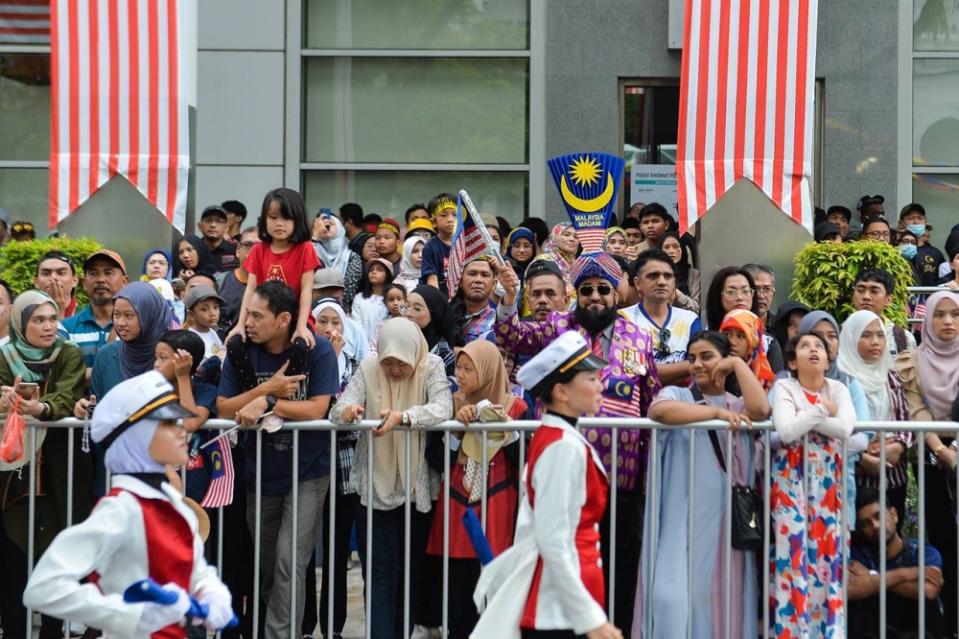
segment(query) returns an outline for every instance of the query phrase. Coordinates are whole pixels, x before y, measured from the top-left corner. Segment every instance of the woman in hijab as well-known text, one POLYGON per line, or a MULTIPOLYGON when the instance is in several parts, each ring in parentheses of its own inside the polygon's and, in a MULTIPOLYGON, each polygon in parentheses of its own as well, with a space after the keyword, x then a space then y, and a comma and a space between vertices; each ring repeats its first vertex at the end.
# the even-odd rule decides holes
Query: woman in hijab
POLYGON ((158 279, 169 281, 172 279, 173 265, 172 255, 166 250, 157 248, 148 252, 144 255, 144 259, 140 277, 141 281, 148 281, 158 279))
POLYGON ((732 349, 732 354, 741 358, 747 363, 767 392, 775 379, 775 373, 762 347, 764 332, 761 320, 750 311, 743 309, 735 309, 726 314, 720 326, 720 330, 729 341, 732 349))
MULTIPOLYGON (((512 544, 518 500, 518 470, 503 448, 517 440, 515 431, 487 433, 485 461, 482 434, 468 432, 453 435, 462 441, 450 473, 449 529, 450 583, 450 639, 467 639, 479 618, 471 597, 480 573, 480 565, 466 528, 462 522, 467 506, 480 512, 483 493, 483 461, 487 466, 486 489, 486 534, 493 554, 498 555, 512 544)), ((485 421, 478 406, 482 402, 502 407, 501 415, 509 419, 520 419, 526 411, 526 403, 509 392, 506 370, 498 348, 489 341, 479 340, 468 343, 457 355, 456 372, 459 390, 453 395, 455 418, 465 424, 485 421)), ((441 487, 441 496, 434 514, 427 553, 442 558, 444 545, 444 492, 441 487)))
POLYGON ((403 286, 407 295, 418 286, 421 276, 422 254, 426 241, 421 235, 408 235, 403 245, 399 272, 393 282, 403 286))
POLYGON ((191 235, 184 235, 175 245, 174 276, 185 281, 198 271, 202 270, 209 261, 209 253, 205 244, 201 238, 191 235))
MULTIPOLYGON (((16 297, 12 305, 9 326, 10 341, 0 348, 0 412, 9 415, 19 390, 20 396, 18 412, 29 421, 57 420, 71 415, 74 403, 82 396, 86 370, 81 350, 57 336, 58 307, 52 298, 42 291, 28 290, 16 297), (18 385, 18 381, 23 384, 33 384, 32 390, 18 385)), ((0 462, 0 488, 3 492, 2 525, 0 529, 0 564, 9 587, 21 594, 26 585, 28 524, 28 504, 30 469, 23 467, 29 463, 31 440, 35 436, 38 455, 37 486, 42 488, 36 499, 35 530, 35 549, 38 556, 66 525, 68 438, 74 438, 74 450, 81 450, 82 429, 28 429, 24 437, 24 456, 11 463, 0 462)), ((92 506, 88 488, 92 479, 89 457, 77 456, 73 471, 73 516, 76 521, 84 519, 92 506)), ((26 613, 19 597, 1 597, 0 616, 4 636, 29 636, 25 628, 26 613)), ((61 634, 59 621, 44 616, 42 631, 61 634)))
MULTIPOLYGON (((405 318, 392 318, 383 323, 379 333, 376 356, 365 359, 330 413, 331 421, 339 425, 349 425, 359 419, 381 419, 382 423, 374 432, 359 437, 350 483, 361 502, 357 515, 357 539, 366 539, 367 508, 373 510, 372 582, 367 584, 367 596, 371 597, 373 638, 404 637, 408 634, 403 627, 403 549, 410 546, 413 565, 420 563, 424 554, 431 499, 437 495, 438 479, 424 460, 427 429, 453 417, 453 403, 442 359, 431 354, 423 333, 417 325, 405 318), (408 497, 412 513, 412 540, 404 537, 404 513, 408 497), (372 455, 372 477, 367 476, 368 455, 372 455), (399 425, 413 430, 393 431, 399 425), (411 460, 411 468, 406 468, 406 459, 411 460)), ((365 565, 368 556, 365 545, 360 542, 360 556, 365 565)))
POLYGON ((682 241, 677 231, 667 231, 661 239, 658 246, 673 259, 677 289, 677 298, 674 305, 698 313, 700 309, 701 279, 699 270, 693 267, 686 244, 682 241))
MULTIPOLYGON (((892 357, 888 350, 882 320, 872 311, 862 310, 854 312, 843 324, 840 335, 837 364, 840 370, 858 380, 864 390, 871 419, 875 421, 909 421, 909 413, 901 382, 892 371, 892 357)), ((884 446, 887 466, 886 474, 888 483, 887 496, 890 505, 896 507, 898 512, 904 513, 906 489, 908 481, 906 452, 913 441, 910 432, 887 432, 884 443, 874 437, 858 462, 856 477, 857 487, 867 486, 878 490, 881 467, 880 446, 884 446)))
POLYGON ((557 264, 567 280, 571 279, 572 266, 575 260, 579 246, 579 240, 574 227, 568 221, 554 225, 548 240, 544 243, 542 253, 557 264))
POLYGON ((807 306, 799 302, 793 301, 787 301, 779 308, 771 327, 773 335, 782 349, 784 350, 787 343, 792 337, 800 332, 801 320, 810 310, 807 306))
POLYGON ((505 256, 522 282, 524 281, 526 269, 536 256, 537 253, 535 235, 531 230, 524 227, 517 227, 510 232, 506 240, 506 245, 505 256))
POLYGON ((437 288, 427 285, 423 285, 415 288, 408 296, 407 318, 419 326, 428 344, 429 352, 441 358, 448 376, 452 378, 455 373, 455 359, 452 347, 461 345, 455 339, 458 334, 454 311, 447 299, 437 288))
MULTIPOLYGON (((949 421, 952 407, 959 394, 959 296, 951 292, 937 292, 926 300, 926 311, 921 330, 921 343, 918 348, 900 353, 893 368, 902 382, 910 417, 914 421, 949 421)), ((956 527, 952 516, 943 516, 946 510, 954 516, 958 507, 955 486, 956 451, 959 445, 954 432, 925 433, 926 454, 923 460, 925 477, 926 528, 930 543, 940 550, 943 557, 944 586, 941 594, 946 608, 945 612, 950 628, 955 629, 957 588, 956 527)))
POLYGON ((314 222, 312 240, 315 251, 321 263, 320 268, 333 268, 344 276, 344 304, 349 307, 358 288, 363 272, 363 262, 359 255, 349 248, 345 230, 337 216, 320 213, 314 222))

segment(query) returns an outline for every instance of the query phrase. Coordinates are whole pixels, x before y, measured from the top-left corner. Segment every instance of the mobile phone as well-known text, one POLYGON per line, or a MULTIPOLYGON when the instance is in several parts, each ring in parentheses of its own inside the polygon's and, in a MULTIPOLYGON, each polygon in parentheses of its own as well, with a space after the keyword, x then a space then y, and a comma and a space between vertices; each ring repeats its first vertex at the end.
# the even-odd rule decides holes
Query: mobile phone
POLYGON ((374 430, 378 431, 382 429, 389 417, 389 413, 386 414, 380 421, 376 427, 375 426, 374 430))
POLYGON ((18 387, 18 393, 22 398, 27 399, 32 399, 37 391, 39 387, 37 383, 27 382, 21 382, 18 387))

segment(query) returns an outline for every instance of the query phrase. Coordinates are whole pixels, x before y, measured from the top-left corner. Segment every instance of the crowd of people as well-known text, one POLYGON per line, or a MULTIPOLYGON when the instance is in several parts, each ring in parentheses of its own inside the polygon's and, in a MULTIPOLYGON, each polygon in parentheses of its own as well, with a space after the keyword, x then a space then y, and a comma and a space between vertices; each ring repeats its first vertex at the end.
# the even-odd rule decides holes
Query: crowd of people
MULTIPOLYGON (((238 200, 207 207, 201 212, 197 233, 146 253, 138 274, 113 249, 99 249, 79 264, 59 251, 41 256, 32 289, 16 291, 0 280, 0 413, 18 412, 29 421, 88 420, 109 390, 150 370, 160 371, 191 416, 182 421, 188 435, 187 495, 207 506, 217 477, 212 451, 229 455, 235 479, 222 516, 211 521, 223 538, 223 576, 241 624, 223 636, 252 636, 254 538, 259 540, 260 636, 287 637, 291 626, 337 638, 347 620, 346 575, 354 536, 362 565, 370 564, 370 631, 373 638, 440 637, 442 556, 449 552, 449 636, 466 639, 480 618, 472 598, 481 568, 462 515, 482 508, 490 548, 498 556, 522 536, 520 431, 445 434, 433 426, 454 419, 466 424, 540 418, 553 395, 532 392, 517 379, 518 369, 566 333, 580 334, 599 368, 599 417, 650 418, 662 424, 653 449, 648 429, 581 428, 611 482, 609 505, 596 516, 605 593, 615 584, 614 617, 591 637, 611 637, 611 624, 628 637, 708 636, 729 623, 734 637, 756 638, 767 604, 772 637, 841 637, 871 637, 885 623, 888 637, 916 633, 918 600, 924 599, 930 637, 957 636, 956 470, 958 442, 954 432, 852 432, 857 421, 956 421, 959 380, 959 225, 940 250, 932 246, 924 208, 910 203, 893 223, 885 217, 881 195, 860 199, 858 225, 842 205, 816 212, 815 242, 891 242, 912 267, 915 285, 943 287, 924 301, 925 316, 914 331, 883 318, 896 284, 883 269, 862 269, 848 295, 855 312, 845 319, 789 301, 774 309, 776 273, 763 263, 730 265, 703 282, 693 242, 660 204, 636 205, 605 234, 602 251, 583 253, 575 227, 531 217, 515 228, 502 218, 480 215, 496 247, 464 264, 455 296, 447 295, 451 248, 457 225, 457 198, 445 192, 408 208, 402 220, 365 213, 355 202, 309 216, 300 193, 280 187, 267 193, 254 225, 238 200), (772 552, 765 558, 750 531, 725 528, 727 474, 747 511, 765 491, 771 500, 772 552), (925 471, 925 582, 919 582, 919 542, 904 531, 909 476, 919 464, 925 471), (770 417, 774 423, 769 485, 763 485, 761 439, 747 427, 770 417), (339 427, 333 439, 327 432, 284 430, 282 422, 327 419, 339 427), (209 447, 219 432, 202 427, 211 418, 234 420, 242 429, 209 447), (688 430, 684 424, 718 418, 736 432, 688 430), (853 531, 848 563, 848 607, 843 602, 844 531, 853 531), (381 420, 371 439, 349 427, 361 418, 381 420), (768 561, 770 600, 763 605, 760 561, 768 561), (887 588, 887 619, 879 620, 878 592, 887 588), (886 581, 879 581, 881 545, 885 545, 886 581), (327 628, 329 590, 333 591, 332 628, 327 628), (410 582, 404 583, 406 550, 410 552, 410 582), (886 504, 877 492, 884 473, 886 504), (78 288, 90 303, 78 306, 78 288)), ((70 522, 82 520, 109 488, 103 449, 84 429, 29 429, 39 456, 0 465, 2 503, 0 620, 5 637, 26 637, 28 494, 35 478, 34 547, 38 557, 70 522)), ((40 637, 63 636, 62 621, 44 615, 40 637)), ((210 541, 206 559, 215 564, 216 544, 210 541)))

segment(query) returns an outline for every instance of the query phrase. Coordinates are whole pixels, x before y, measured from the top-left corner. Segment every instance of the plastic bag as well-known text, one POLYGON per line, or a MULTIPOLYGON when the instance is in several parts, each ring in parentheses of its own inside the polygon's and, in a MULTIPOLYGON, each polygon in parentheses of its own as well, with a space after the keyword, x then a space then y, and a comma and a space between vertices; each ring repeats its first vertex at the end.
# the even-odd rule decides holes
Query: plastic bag
POLYGON ((20 397, 16 394, 11 412, 5 419, 2 432, 2 439, 0 439, 0 459, 7 463, 13 463, 23 458, 24 454, 24 438, 26 427, 25 420, 19 412, 20 397))

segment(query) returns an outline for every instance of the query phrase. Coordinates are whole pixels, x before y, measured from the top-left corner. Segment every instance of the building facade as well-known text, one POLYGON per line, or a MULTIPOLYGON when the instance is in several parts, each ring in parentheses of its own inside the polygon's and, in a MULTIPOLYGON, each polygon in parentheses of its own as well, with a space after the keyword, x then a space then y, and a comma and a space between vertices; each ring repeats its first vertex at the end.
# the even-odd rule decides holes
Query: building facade
MULTIPOLYGON (((548 157, 581 149, 625 154, 629 163, 670 163, 674 156, 681 53, 676 24, 681 24, 682 0, 405 0, 388 3, 371 0, 203 0, 196 3, 196 92, 191 213, 210 203, 240 198, 256 216, 264 193, 279 184, 302 189, 311 211, 355 200, 372 212, 399 217, 411 203, 425 201, 438 192, 467 188, 480 209, 515 222, 528 215, 564 218, 544 163, 548 157)), ((844 204, 852 209, 861 195, 884 194, 888 215, 912 199, 926 204, 938 245, 959 216, 959 9, 940 0, 819 0, 814 198, 818 205, 844 204)), ((46 228, 49 139, 49 45, 0 43, 0 205, 16 218, 46 228)), ((97 215, 110 215, 108 202, 98 204, 97 215)), ((628 179, 619 206, 629 206, 628 179)))

